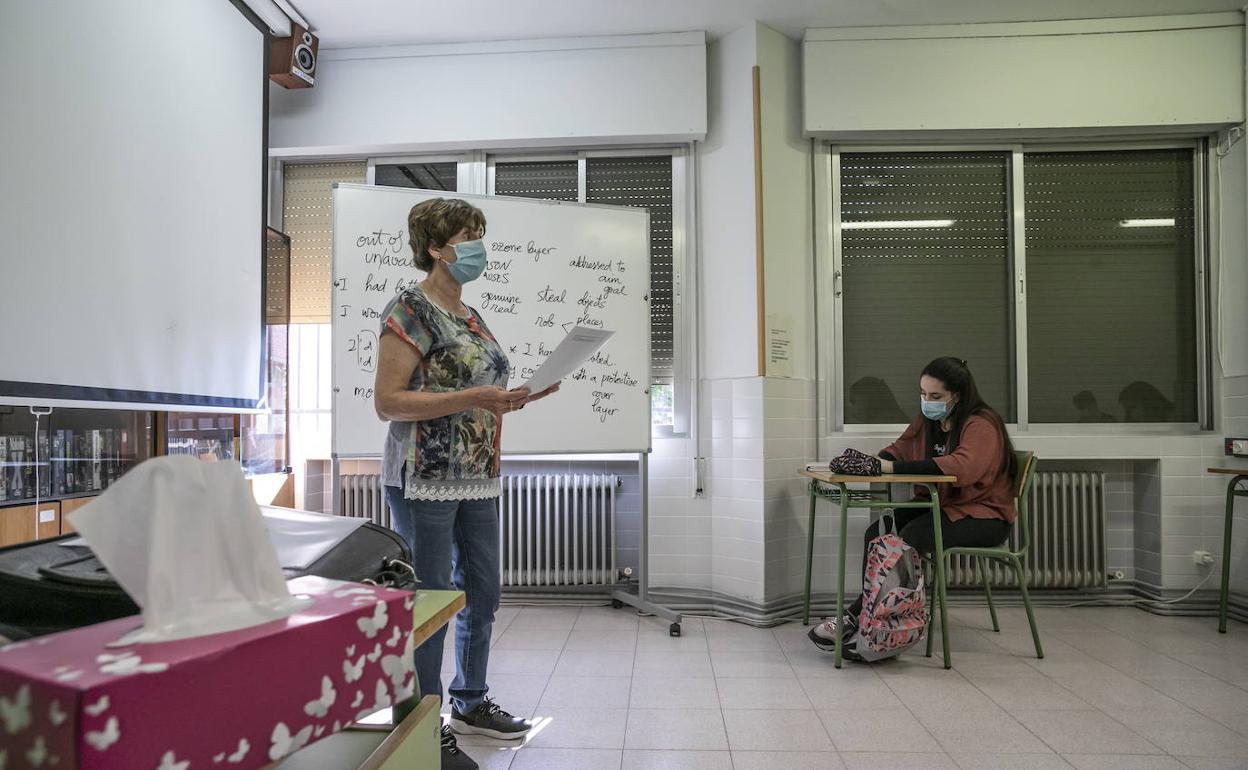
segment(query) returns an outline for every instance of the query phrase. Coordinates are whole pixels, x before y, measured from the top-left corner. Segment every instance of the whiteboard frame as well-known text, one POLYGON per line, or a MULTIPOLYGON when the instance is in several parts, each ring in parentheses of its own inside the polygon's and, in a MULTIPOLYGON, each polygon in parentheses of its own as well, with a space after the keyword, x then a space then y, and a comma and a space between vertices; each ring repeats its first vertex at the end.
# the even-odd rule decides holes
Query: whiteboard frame
MULTIPOLYGON (((506 200, 556 207, 573 207, 617 211, 621 209, 640 212, 645 216, 647 237, 645 241, 646 290, 649 294, 651 277, 650 212, 643 208, 617 206, 487 194, 454 192, 453 196, 478 205, 477 200, 486 205, 491 201, 506 200)), ((330 457, 334 468, 335 510, 338 502, 336 467, 340 459, 370 459, 380 457, 380 452, 356 453, 340 453, 337 448, 338 434, 335 423, 339 399, 338 374, 332 354, 330 363, 331 411, 330 457)), ((585 455, 612 454, 647 455, 653 451, 652 404, 650 390, 653 386, 650 353, 647 349, 643 382, 648 383, 646 389, 646 445, 642 447, 578 451, 573 454, 585 455)), ((340 188, 405 193, 425 193, 450 198, 448 191, 392 187, 368 184, 334 182, 330 191, 340 188)), ((339 256, 337 250, 338 210, 335 204, 331 213, 331 278, 337 275, 339 256)), ((569 452, 555 452, 547 453, 525 450, 500 452, 501 457, 520 456, 565 455, 569 452)), ((648 311, 645 320, 645 338, 648 342, 652 338, 651 315, 648 311)), ((337 316, 331 311, 331 344, 334 337, 334 328, 337 316)))

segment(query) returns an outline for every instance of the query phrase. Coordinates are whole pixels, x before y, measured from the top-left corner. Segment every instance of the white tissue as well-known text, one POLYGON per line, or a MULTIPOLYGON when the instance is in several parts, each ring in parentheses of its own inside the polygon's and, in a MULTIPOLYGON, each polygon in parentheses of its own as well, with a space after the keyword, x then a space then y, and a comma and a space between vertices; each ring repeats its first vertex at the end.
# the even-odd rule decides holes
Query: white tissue
POLYGON ((282 618, 311 604, 311 599, 290 596, 263 519, 239 466, 231 463, 211 463, 185 456, 153 457, 130 471, 95 500, 69 516, 73 524, 111 574, 142 609, 143 628, 125 639, 125 643, 167 641, 240 629, 282 618))

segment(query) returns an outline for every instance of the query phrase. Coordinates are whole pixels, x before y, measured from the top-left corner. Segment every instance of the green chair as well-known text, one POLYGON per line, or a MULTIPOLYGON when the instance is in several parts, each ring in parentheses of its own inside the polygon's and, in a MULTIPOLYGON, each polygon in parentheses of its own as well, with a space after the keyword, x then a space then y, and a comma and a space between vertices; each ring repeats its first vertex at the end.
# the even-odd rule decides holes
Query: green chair
MULTIPOLYGON (((999 547, 951 547, 943 549, 946 559, 954 555, 961 554, 973 557, 979 574, 984 583, 984 590, 994 631, 1000 631, 985 565, 985 558, 1005 563, 1011 566, 1016 576, 1030 626, 1037 658, 1044 658, 1041 642, 1027 588, 1027 578, 1022 564, 1029 546, 1031 533, 1028 506, 1028 498, 1035 471, 1036 459, 1032 452, 1015 452, 1018 470, 1015 489, 1015 495, 1018 517, 1015 524, 1020 530, 1020 550, 1014 551, 1010 549, 1008 541, 999 547)), ((931 658, 933 645, 932 631, 938 615, 940 592, 933 587, 933 610, 930 614, 927 641, 926 656, 931 658)))

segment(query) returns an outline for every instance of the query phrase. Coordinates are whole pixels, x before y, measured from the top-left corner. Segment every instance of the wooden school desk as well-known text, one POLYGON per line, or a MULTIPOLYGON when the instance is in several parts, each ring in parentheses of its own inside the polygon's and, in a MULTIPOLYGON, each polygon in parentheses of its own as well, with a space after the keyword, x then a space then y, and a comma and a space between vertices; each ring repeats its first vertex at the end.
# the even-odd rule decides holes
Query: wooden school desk
MULTIPOLYGON (((878 476, 864 476, 844 475, 823 471, 804 470, 799 474, 809 478, 809 493, 810 497, 803 619, 803 625, 809 625, 816 506, 817 500, 823 498, 840 505, 839 552, 836 615, 838 619, 844 616, 846 543, 848 511, 851 507, 873 509, 926 508, 932 512, 935 538, 934 562, 940 609, 940 624, 943 646, 944 668, 951 668, 948 633, 944 551, 942 540, 940 506, 935 484, 956 482, 955 476, 885 474, 878 476), (895 502, 888 499, 888 490, 849 490, 846 485, 856 483, 900 483, 924 486, 930 492, 930 501, 895 502)), ((842 667, 842 635, 838 633, 835 644, 835 668, 842 667)))

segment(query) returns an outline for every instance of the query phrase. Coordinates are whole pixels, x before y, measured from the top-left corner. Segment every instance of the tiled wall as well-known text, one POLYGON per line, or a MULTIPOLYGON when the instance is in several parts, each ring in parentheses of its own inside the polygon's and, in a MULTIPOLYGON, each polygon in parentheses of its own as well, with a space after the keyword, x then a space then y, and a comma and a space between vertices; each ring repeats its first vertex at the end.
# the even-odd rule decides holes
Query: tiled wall
POLYGON ((712 536, 711 504, 708 488, 702 496, 695 496, 695 459, 698 455, 693 440, 686 438, 655 439, 649 465, 650 475, 649 537, 650 543, 650 587, 657 589, 708 591, 712 588, 711 540, 712 536))
MULTIPOLYGON (((765 453, 764 470, 765 474, 764 491, 766 533, 765 552, 766 599, 770 601, 795 596, 803 591, 809 508, 807 485, 796 473, 814 458, 816 451, 815 383, 811 380, 767 378, 763 385, 765 408, 764 441, 765 453)), ((833 589, 836 545, 834 517, 821 505, 815 531, 823 536, 817 539, 812 579, 813 590, 825 591, 833 589)), ((861 557, 854 555, 852 568, 847 559, 847 568, 852 575, 861 557)), ((849 548, 851 552, 860 553, 859 549, 849 548)))
POLYGON ((1137 581, 1151 587, 1160 588, 1163 584, 1161 552, 1162 548, 1161 526, 1160 465, 1159 461, 1136 461, 1130 463, 1134 511, 1132 519, 1132 540, 1134 547, 1134 574, 1137 581))
POLYGON ((711 560, 712 590, 720 594, 760 603, 765 594, 765 574, 763 495, 764 461, 763 378, 751 378, 717 380, 711 381, 709 480, 711 511, 711 560))

